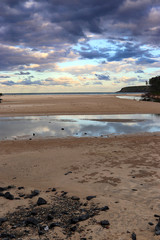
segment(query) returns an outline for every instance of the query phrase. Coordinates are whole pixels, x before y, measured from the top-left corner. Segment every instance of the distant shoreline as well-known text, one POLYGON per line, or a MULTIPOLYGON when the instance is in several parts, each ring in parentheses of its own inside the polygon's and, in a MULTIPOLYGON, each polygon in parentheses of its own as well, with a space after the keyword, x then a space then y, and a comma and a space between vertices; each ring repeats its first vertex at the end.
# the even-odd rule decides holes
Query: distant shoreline
POLYGON ((145 93, 149 91, 149 86, 128 86, 130 87, 125 87, 121 89, 118 93, 145 93))

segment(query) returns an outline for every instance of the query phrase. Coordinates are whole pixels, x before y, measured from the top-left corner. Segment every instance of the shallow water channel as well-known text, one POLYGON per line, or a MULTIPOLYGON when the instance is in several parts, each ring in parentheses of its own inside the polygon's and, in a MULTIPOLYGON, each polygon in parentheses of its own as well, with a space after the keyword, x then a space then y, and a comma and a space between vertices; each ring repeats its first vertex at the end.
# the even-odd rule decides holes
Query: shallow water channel
POLYGON ((122 114, 118 115, 71 115, 63 116, 37 116, 15 117, 0 117, 0 140, 17 139, 29 139, 45 137, 55 137, 57 138, 74 136, 75 137, 99 137, 101 136, 106 137, 112 134, 116 135, 123 134, 128 134, 144 132, 156 132, 160 131, 160 115, 148 114, 122 114))

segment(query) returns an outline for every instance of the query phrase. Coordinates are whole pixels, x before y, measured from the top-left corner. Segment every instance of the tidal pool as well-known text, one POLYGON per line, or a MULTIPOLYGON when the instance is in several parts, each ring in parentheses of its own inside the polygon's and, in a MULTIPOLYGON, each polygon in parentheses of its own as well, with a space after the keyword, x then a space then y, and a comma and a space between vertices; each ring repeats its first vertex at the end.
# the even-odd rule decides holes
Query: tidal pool
POLYGON ((148 114, 121 114, 119 115, 83 115, 43 116, 37 116, 15 117, 0 117, 0 140, 19 139, 24 139, 48 137, 53 137, 57 138, 66 137, 98 137, 102 136, 106 137, 112 134, 116 135, 123 134, 128 134, 146 132, 156 132, 160 131, 160 115, 148 114))
POLYGON ((140 96, 115 96, 118 98, 122 99, 126 99, 139 101, 143 98, 140 96))

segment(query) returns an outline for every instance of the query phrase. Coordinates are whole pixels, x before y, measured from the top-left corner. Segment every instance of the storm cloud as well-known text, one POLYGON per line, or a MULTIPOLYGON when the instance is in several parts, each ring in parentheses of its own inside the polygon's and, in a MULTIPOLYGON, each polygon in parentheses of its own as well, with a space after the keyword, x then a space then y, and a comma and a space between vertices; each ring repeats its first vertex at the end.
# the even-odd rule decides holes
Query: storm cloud
MULTIPOLYGON (((139 73, 146 73, 145 67, 149 67, 153 70, 153 66, 159 69, 160 47, 159 39, 160 37, 160 26, 159 22, 160 16, 160 0, 53 0, 0 0, 0 51, 1 55, 0 62, 1 80, 0 84, 8 86, 22 84, 26 86, 33 85, 45 85, 49 84, 54 85, 71 86, 73 83, 66 81, 48 81, 50 72, 51 79, 56 79, 54 73, 61 74, 65 72, 66 76, 75 79, 79 77, 75 70, 73 62, 77 61, 77 68, 82 65, 88 67, 83 68, 82 79, 84 74, 90 74, 90 79, 97 78, 96 84, 103 85, 115 78, 110 75, 113 70, 109 72, 115 62, 123 72, 129 71, 131 63, 133 66, 132 75, 139 73), (48 75, 40 77, 33 81, 30 78, 24 79, 23 78, 31 75, 30 71, 37 77, 39 73, 47 73, 48 75), (91 70, 92 64, 99 67, 95 71, 91 70), (71 69, 73 65, 73 73, 67 71, 67 67, 71 69), (100 83, 100 80, 107 82, 100 83), (120 66, 123 61, 124 66, 120 66), (141 67, 145 71, 141 72, 141 67), (135 65, 138 65, 138 71, 135 65), (78 64, 80 62, 84 64, 78 64)), ((82 80, 82 86, 86 82, 82 80)))
POLYGON ((79 1, 71 0, 46 0, 48 1, 41 0, 37 1, 31 0, 2 0, 0 3, 1 11, 0 26, 1 24, 0 33, 1 31, 0 38, 1 43, 16 45, 23 45, 32 47, 53 46, 54 44, 75 43, 82 37, 87 37, 87 32, 116 37, 118 32, 118 36, 123 36, 124 33, 130 37, 137 39, 138 38, 145 42, 149 42, 153 44, 159 44, 160 29, 159 28, 159 10, 160 4, 158 0, 107 0, 83 0, 79 1), (151 18, 153 14, 155 18, 151 18))

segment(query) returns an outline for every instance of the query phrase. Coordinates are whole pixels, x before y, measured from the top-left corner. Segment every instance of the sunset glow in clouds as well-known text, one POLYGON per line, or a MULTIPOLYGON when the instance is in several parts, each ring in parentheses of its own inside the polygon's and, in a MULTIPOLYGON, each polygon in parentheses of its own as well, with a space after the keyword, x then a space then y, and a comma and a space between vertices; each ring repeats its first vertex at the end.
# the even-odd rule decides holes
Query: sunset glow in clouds
POLYGON ((0 60, 0 92, 85 92, 93 91, 102 92, 116 91, 125 86, 134 85, 144 85, 146 80, 152 77, 160 74, 160 0, 36 0, 0 0, 0 60))

